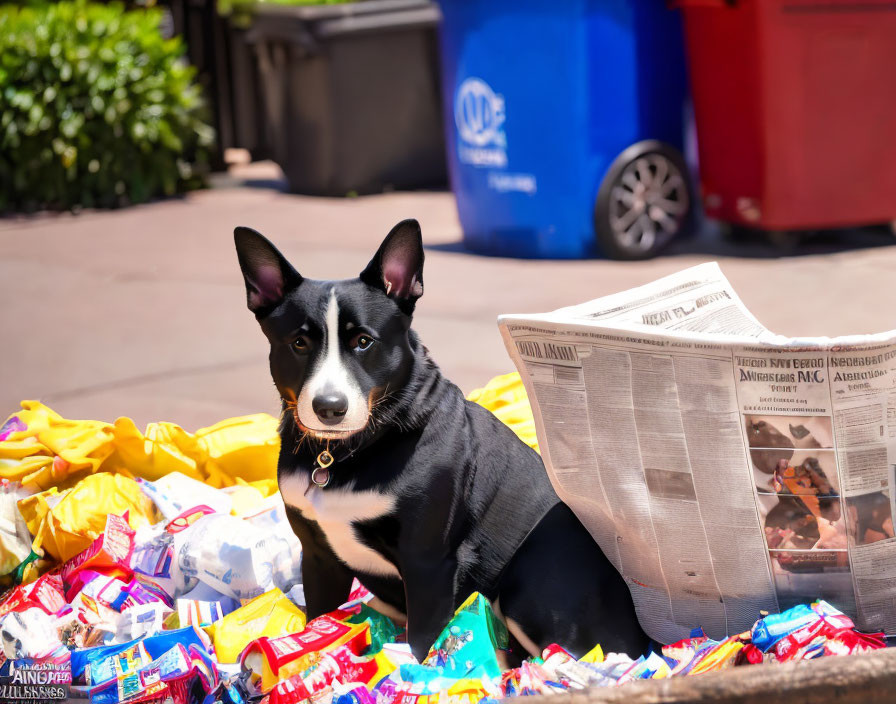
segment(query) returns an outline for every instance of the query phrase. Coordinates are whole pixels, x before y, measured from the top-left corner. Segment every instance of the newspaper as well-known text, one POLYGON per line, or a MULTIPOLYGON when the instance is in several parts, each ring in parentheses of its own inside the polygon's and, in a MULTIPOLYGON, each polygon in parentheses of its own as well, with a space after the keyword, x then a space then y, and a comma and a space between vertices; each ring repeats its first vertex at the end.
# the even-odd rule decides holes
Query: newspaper
POLYGON ((747 310, 715 262, 697 266, 638 288, 546 314, 500 316, 499 328, 529 395, 547 471, 559 496, 573 509, 629 584, 641 623, 650 636, 666 644, 687 636, 699 624, 714 639, 748 630, 762 610, 774 612, 821 597, 853 617, 860 629, 896 634, 896 506, 896 333, 835 338, 787 338, 771 333, 747 310))

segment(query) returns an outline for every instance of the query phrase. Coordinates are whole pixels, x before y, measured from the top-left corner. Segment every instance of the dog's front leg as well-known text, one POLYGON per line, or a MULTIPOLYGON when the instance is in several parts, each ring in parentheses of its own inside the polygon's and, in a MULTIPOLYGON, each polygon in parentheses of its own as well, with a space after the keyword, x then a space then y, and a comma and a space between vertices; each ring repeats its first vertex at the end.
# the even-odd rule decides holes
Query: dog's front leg
POLYGON ((407 565, 403 564, 402 577, 404 581, 407 610, 407 639, 416 658, 422 662, 430 647, 453 616, 455 607, 454 585, 456 573, 456 561, 446 558, 438 563, 424 557, 417 559, 409 560, 407 565))
POLYGON ((302 546, 302 575, 308 621, 336 609, 348 600, 353 578, 353 574, 345 564, 340 561, 332 550, 323 532, 316 522, 307 520, 296 510, 287 505, 287 516, 293 531, 299 539, 302 546))

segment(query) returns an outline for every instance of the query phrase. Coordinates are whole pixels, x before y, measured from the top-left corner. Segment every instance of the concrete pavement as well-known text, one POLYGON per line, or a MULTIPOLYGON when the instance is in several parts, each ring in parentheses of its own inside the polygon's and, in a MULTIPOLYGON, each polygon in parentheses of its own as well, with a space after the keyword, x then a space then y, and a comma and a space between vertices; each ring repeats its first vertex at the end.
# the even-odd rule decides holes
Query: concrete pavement
POLYGON ((129 414, 141 425, 153 420, 173 420, 191 431, 229 416, 260 411, 278 412, 277 396, 267 372, 267 345, 245 303, 244 290, 232 243, 232 230, 237 223, 254 227, 275 241, 303 274, 313 278, 344 278, 359 273, 393 224, 406 216, 419 218, 428 250, 425 271, 426 292, 418 305, 415 327, 444 371, 466 391, 512 368, 494 324, 498 313, 544 311, 611 293, 704 261, 717 259, 751 311, 772 331, 795 335, 864 333, 896 328, 892 291, 896 262, 896 246, 886 231, 840 233, 786 257, 765 244, 735 245, 720 240, 710 228, 701 238, 677 244, 668 255, 648 262, 624 263, 599 260, 568 262, 484 258, 464 253, 452 196, 447 193, 399 193, 345 200, 301 197, 262 187, 250 170, 244 183, 238 178, 184 198, 116 211, 0 220, 0 417, 15 411, 21 399, 37 397, 67 417, 107 419, 129 414))

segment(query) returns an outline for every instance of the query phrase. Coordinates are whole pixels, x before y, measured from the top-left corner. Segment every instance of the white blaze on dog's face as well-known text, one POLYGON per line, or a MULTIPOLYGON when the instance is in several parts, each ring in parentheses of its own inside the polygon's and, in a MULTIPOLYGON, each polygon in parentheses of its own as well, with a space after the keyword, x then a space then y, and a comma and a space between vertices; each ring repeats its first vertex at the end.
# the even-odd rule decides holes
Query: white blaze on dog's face
POLYGON ((359 432, 365 428, 369 419, 369 400, 344 360, 340 332, 339 303, 334 286, 330 292, 326 312, 323 345, 316 364, 312 369, 299 394, 296 406, 297 419, 301 425, 318 437, 335 439, 359 432))

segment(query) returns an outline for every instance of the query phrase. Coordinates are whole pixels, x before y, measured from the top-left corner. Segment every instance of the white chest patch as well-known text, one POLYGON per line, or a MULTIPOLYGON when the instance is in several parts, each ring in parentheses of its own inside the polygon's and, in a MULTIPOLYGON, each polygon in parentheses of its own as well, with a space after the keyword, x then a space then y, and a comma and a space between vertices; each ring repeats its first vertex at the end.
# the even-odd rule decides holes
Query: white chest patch
POLYGON ((397 497, 374 491, 353 491, 349 489, 331 489, 324 491, 314 485, 308 490, 309 478, 303 474, 284 478, 280 482, 281 495, 286 504, 300 511, 305 517, 318 523, 336 555, 351 568, 368 573, 398 577, 399 573, 395 566, 359 540, 354 527, 355 523, 377 519, 393 512, 397 497))

